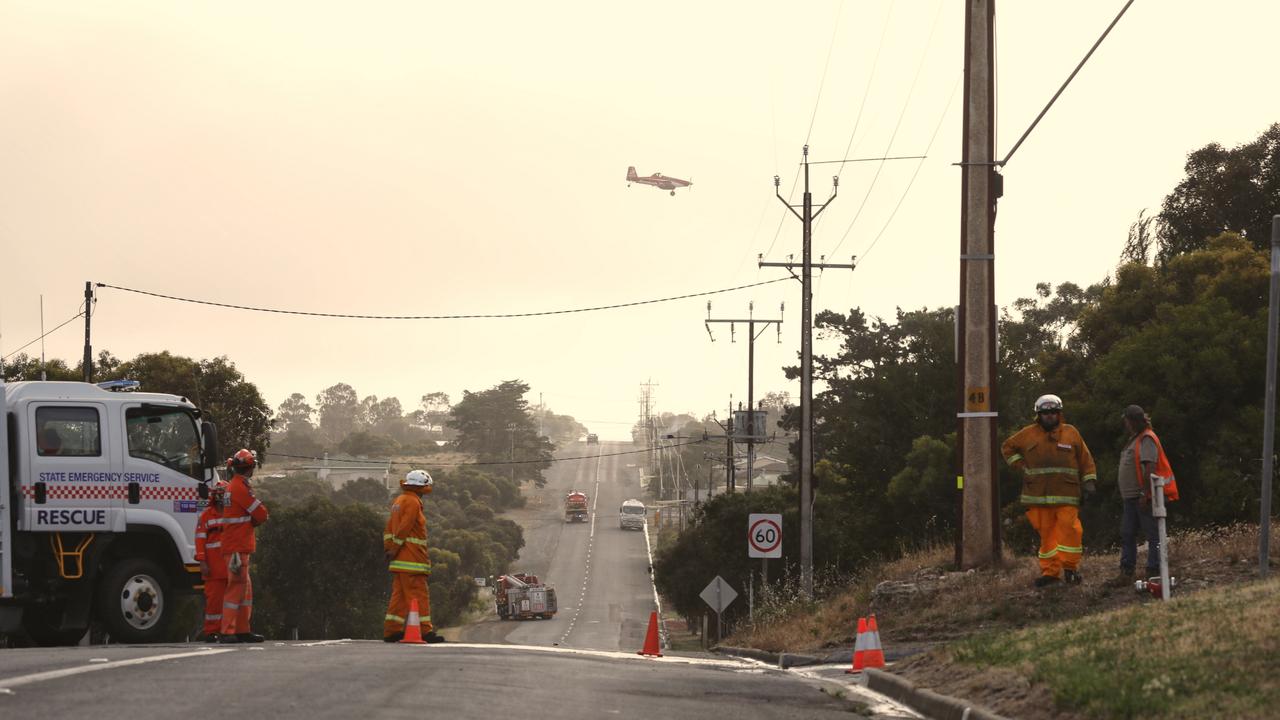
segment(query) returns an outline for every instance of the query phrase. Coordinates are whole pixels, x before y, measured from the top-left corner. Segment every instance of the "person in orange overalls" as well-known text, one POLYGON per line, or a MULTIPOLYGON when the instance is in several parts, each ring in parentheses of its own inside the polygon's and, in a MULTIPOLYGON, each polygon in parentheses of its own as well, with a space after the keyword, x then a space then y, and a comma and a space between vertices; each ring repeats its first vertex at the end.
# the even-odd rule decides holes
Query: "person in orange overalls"
POLYGON ((256 455, 248 449, 240 449, 228 462, 234 474, 229 484, 227 503, 221 520, 222 530, 222 546, 227 568, 227 584, 224 596, 220 643, 263 642, 264 636, 250 632, 250 622, 252 611, 252 584, 249 573, 250 557, 256 549, 255 528, 268 520, 269 514, 266 507, 253 494, 249 481, 257 465, 256 455))
POLYGON ((205 607, 203 629, 197 640, 201 642, 217 642, 221 633, 222 612, 227 581, 227 570, 222 549, 221 517, 226 500, 227 482, 217 479, 210 488, 208 505, 198 518, 195 539, 195 559, 199 562, 204 586, 205 607))
POLYGON ((404 637, 405 625, 412 601, 416 600, 423 640, 431 644, 445 641, 433 629, 431 618, 428 581, 431 570, 428 554, 426 524, 421 497, 432 492, 434 481, 426 470, 412 470, 400 484, 404 491, 394 500, 384 532, 384 555, 389 563, 388 569, 392 575, 392 592, 384 622, 384 642, 397 642, 404 637))
POLYGON ((1021 503, 1027 507, 1027 516, 1040 538, 1039 561, 1042 575, 1033 582, 1036 587, 1044 587, 1063 580, 1068 584, 1080 584, 1084 578, 1078 570, 1083 551, 1082 542, 1083 531, 1078 514, 1082 496, 1092 495, 1096 490, 1096 469, 1094 460, 1078 429, 1062 421, 1062 401, 1057 395, 1043 395, 1034 402, 1037 421, 1025 427, 1004 442, 1002 452, 1006 461, 1023 479, 1021 503))

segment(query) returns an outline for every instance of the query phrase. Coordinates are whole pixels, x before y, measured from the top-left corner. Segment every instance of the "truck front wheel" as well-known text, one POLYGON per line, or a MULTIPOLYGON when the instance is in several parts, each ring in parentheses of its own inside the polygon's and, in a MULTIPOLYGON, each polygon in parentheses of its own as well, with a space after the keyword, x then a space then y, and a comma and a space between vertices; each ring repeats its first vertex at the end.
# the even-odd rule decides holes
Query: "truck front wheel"
POLYGON ((154 562, 145 558, 126 558, 107 570, 99 587, 98 608, 112 638, 123 643, 145 643, 161 641, 167 627, 172 606, 168 578, 154 562))

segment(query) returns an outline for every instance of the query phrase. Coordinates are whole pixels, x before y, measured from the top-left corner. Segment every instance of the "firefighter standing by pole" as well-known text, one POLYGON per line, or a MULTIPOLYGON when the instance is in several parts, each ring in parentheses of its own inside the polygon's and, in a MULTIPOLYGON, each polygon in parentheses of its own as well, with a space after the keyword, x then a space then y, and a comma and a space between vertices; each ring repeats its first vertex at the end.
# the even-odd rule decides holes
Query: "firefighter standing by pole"
POLYGON ((1096 472, 1095 463, 1083 439, 1075 427, 1062 421, 1062 401, 1057 395, 1043 395, 1033 404, 1038 419, 1005 441, 1001 450, 1005 460, 1023 478, 1021 501, 1027 508, 1027 517, 1040 537, 1039 560, 1042 575, 1033 582, 1036 587, 1043 587, 1063 580, 1069 584, 1079 584, 1083 579, 1078 570, 1082 555, 1082 528, 1078 514, 1081 499, 1096 492, 1096 472))
POLYGON ((220 643, 263 642, 264 636, 250 632, 250 622, 252 611, 252 584, 249 572, 250 556, 256 550, 255 528, 266 522, 269 516, 267 509, 253 494, 249 481, 257 467, 257 456, 249 449, 240 449, 228 462, 233 474, 228 489, 228 501, 221 520, 223 551, 227 566, 227 584, 224 597, 221 635, 219 639, 220 643))
POLYGON ((411 470, 400 484, 403 491, 393 502, 384 533, 384 553, 392 579, 392 592, 384 623, 384 642, 399 642, 404 636, 406 618, 409 614, 411 602, 416 600, 423 640, 429 643, 444 642, 443 638, 434 632, 431 620, 428 582, 431 566, 428 555, 426 524, 422 496, 432 493, 434 481, 426 470, 411 470))
POLYGON ((200 564, 205 599, 204 622, 201 634, 196 640, 203 642, 217 642, 221 632, 225 589, 227 584, 227 570, 222 548, 222 515, 226 500, 227 482, 217 479, 210 488, 208 505, 198 518, 195 537, 195 558, 200 564))

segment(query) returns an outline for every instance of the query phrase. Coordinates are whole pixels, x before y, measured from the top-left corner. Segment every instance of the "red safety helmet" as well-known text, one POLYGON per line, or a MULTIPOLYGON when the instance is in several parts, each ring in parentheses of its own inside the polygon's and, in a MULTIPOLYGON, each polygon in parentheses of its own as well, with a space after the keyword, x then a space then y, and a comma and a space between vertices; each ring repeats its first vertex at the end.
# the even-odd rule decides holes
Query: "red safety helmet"
POLYGON ((254 469, 258 462, 256 455, 252 450, 246 449, 241 449, 234 454, 228 461, 228 465, 234 472, 241 472, 254 469))
POLYGON ((228 483, 222 480, 218 480, 210 484, 210 496, 215 499, 219 499, 220 497, 224 496, 228 488, 228 483))

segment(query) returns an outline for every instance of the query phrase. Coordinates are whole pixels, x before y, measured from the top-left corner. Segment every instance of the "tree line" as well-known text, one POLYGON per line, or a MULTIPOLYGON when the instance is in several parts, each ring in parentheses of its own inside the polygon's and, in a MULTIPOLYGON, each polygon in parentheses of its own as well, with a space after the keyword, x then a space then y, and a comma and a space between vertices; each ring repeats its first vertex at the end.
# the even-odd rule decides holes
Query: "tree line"
POLYGON ((422 455, 450 449, 471 453, 486 461, 534 457, 555 443, 572 442, 586 433, 586 428, 571 416, 558 414, 543 407, 532 408, 523 398, 530 386, 515 379, 481 392, 464 391, 462 400, 453 405, 448 394, 439 390, 422 395, 417 406, 407 411, 397 397, 360 396, 350 384, 337 383, 318 393, 313 404, 301 393, 293 393, 277 407, 271 445, 280 453, 303 456, 318 456, 327 453, 386 458, 398 455, 422 455))
MULTIPOLYGON (((255 493, 271 508, 271 520, 260 529, 255 582, 255 625, 271 638, 380 638, 389 592, 387 565, 382 553, 382 536, 390 501, 399 491, 393 477, 390 490, 379 480, 363 478, 333 490, 329 483, 311 478, 287 477, 258 480, 255 493)), ((474 578, 490 578, 505 571, 525 543, 519 525, 496 514, 525 504, 518 487, 506 478, 467 468, 452 471, 432 470, 436 490, 424 499, 432 573, 429 579, 432 621, 442 628, 458 622, 477 599, 478 587, 474 578)))
MULTIPOLYGON (((1031 293, 1001 310, 998 326, 998 408, 1001 439, 1033 420, 1032 404, 1037 396, 1051 392, 1064 398, 1064 419, 1080 430, 1098 463, 1100 496, 1081 508, 1086 547, 1097 549, 1118 541, 1120 503, 1116 480, 1119 453, 1127 440, 1119 417, 1125 405, 1139 404, 1149 413, 1177 474, 1182 499, 1169 507, 1173 527, 1258 521, 1266 352, 1271 214, 1280 212, 1280 127, 1277 123, 1252 142, 1229 149, 1213 143, 1190 154, 1181 179, 1154 217, 1141 213, 1125 238, 1118 238, 1119 263, 1092 285, 1036 283, 1031 293)), ((815 397, 815 566, 843 575, 915 547, 954 541, 957 523, 955 320, 952 308, 898 310, 893 318, 872 317, 856 307, 846 312, 826 310, 815 316, 815 331, 840 343, 836 353, 815 357, 815 374, 826 388, 815 397)), ((799 527, 794 472, 789 484, 754 494, 719 497, 699 509, 693 528, 660 553, 655 565, 659 586, 683 613, 701 613, 697 592, 717 573, 741 588, 756 565, 748 565, 742 539, 747 512, 783 512, 785 527, 799 527)), ((1019 481, 1003 466, 999 479, 1005 542, 1016 552, 1032 552, 1034 536, 1017 502, 1019 481)), ((791 542, 775 578, 798 567, 798 543, 791 542)), ((798 430, 798 411, 793 408, 781 422, 785 429, 798 430)), ((787 367, 787 377, 798 377, 798 367, 787 367)))

